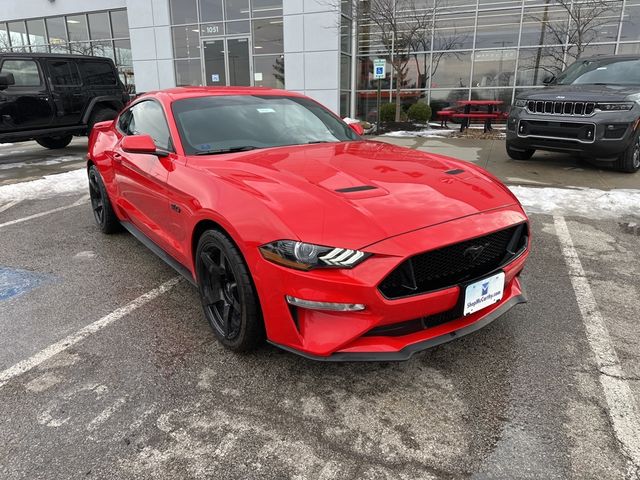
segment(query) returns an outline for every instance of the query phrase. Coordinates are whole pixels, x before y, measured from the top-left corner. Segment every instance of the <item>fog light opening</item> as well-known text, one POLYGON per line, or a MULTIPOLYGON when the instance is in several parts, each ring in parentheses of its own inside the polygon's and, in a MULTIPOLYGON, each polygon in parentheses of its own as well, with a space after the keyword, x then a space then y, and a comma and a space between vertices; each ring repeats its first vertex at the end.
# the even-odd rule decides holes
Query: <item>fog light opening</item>
POLYGON ((365 304, 349 303, 323 302, 306 300, 287 295, 285 298, 288 304, 301 308, 313 310, 336 311, 344 312, 349 311, 361 311, 365 309, 365 304))

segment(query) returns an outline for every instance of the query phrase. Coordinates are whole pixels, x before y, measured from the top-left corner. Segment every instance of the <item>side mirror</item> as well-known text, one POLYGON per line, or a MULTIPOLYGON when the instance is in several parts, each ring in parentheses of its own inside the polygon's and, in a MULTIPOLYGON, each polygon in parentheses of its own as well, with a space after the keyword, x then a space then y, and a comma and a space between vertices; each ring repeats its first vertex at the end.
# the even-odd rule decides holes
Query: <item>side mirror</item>
POLYGON ((553 75, 552 75, 545 77, 543 80, 543 84, 546 85, 552 84, 555 80, 557 78, 553 75))
POLYGON ((146 154, 151 154, 153 155, 157 154, 157 148, 151 136, 144 134, 146 135, 138 135, 126 136, 122 139, 121 144, 122 150, 129 153, 146 154))
POLYGON ((360 136, 364 134, 364 130, 363 126, 359 123, 350 123, 349 126, 354 132, 360 136))
POLYGON ((0 90, 5 90, 8 86, 16 84, 15 83, 15 79, 13 74, 11 73, 7 73, 3 74, 0 74, 0 90))

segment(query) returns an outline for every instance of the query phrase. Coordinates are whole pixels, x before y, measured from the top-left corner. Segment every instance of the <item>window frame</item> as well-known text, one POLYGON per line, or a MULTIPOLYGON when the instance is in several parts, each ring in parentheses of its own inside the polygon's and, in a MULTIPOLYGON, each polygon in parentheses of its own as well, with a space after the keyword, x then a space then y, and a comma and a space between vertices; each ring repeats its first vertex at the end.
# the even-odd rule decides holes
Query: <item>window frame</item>
MULTIPOLYGON (((130 105, 119 114, 115 121, 115 129, 123 136, 133 136, 136 134, 130 134, 123 131, 120 127, 120 121, 123 116, 131 111, 136 106, 146 102, 153 102, 159 106, 169 134, 168 141, 168 148, 160 147, 156 144, 156 148, 161 152, 176 153, 175 144, 166 112, 162 104, 158 99, 152 98, 143 98, 130 105)), ((141 136, 145 134, 137 134, 141 136)))
POLYGON ((35 58, 31 57, 14 57, 8 56, 1 59, 0 64, 0 72, 2 72, 2 69, 7 61, 29 61, 34 62, 38 71, 39 79, 40 83, 37 85, 18 85, 16 84, 8 86, 7 90, 18 89, 32 89, 42 87, 46 87, 43 70, 41 66, 39 61, 35 58))

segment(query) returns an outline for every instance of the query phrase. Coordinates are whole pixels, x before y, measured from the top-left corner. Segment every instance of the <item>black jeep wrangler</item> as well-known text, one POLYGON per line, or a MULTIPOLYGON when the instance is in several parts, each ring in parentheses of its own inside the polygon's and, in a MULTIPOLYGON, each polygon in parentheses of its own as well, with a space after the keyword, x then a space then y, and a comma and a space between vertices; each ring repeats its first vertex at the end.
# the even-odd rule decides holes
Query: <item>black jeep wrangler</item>
POLYGON ((46 148, 55 149, 67 147, 74 135, 87 135, 95 123, 115 118, 119 110, 130 100, 112 62, 109 58, 55 54, 1 53, 0 58, 0 143, 34 140, 46 148))
POLYGON ((578 60, 556 78, 550 78, 545 81, 546 88, 526 92, 518 96, 508 118, 506 149, 511 159, 528 160, 537 149, 574 153, 596 162, 607 164, 620 171, 632 173, 640 170, 640 56, 622 56, 601 56, 578 60))

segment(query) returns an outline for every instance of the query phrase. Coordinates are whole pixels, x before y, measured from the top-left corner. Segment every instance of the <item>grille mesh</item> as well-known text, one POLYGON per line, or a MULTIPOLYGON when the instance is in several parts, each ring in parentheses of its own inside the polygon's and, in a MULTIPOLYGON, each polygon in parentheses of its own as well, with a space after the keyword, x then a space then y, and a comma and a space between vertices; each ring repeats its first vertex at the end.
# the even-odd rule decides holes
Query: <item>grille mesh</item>
POLYGON ((390 273, 380 285, 379 289, 384 296, 391 299, 423 293, 459 284, 491 272, 513 259, 526 244, 527 233, 525 223, 484 236, 420 254, 406 260, 390 273))

